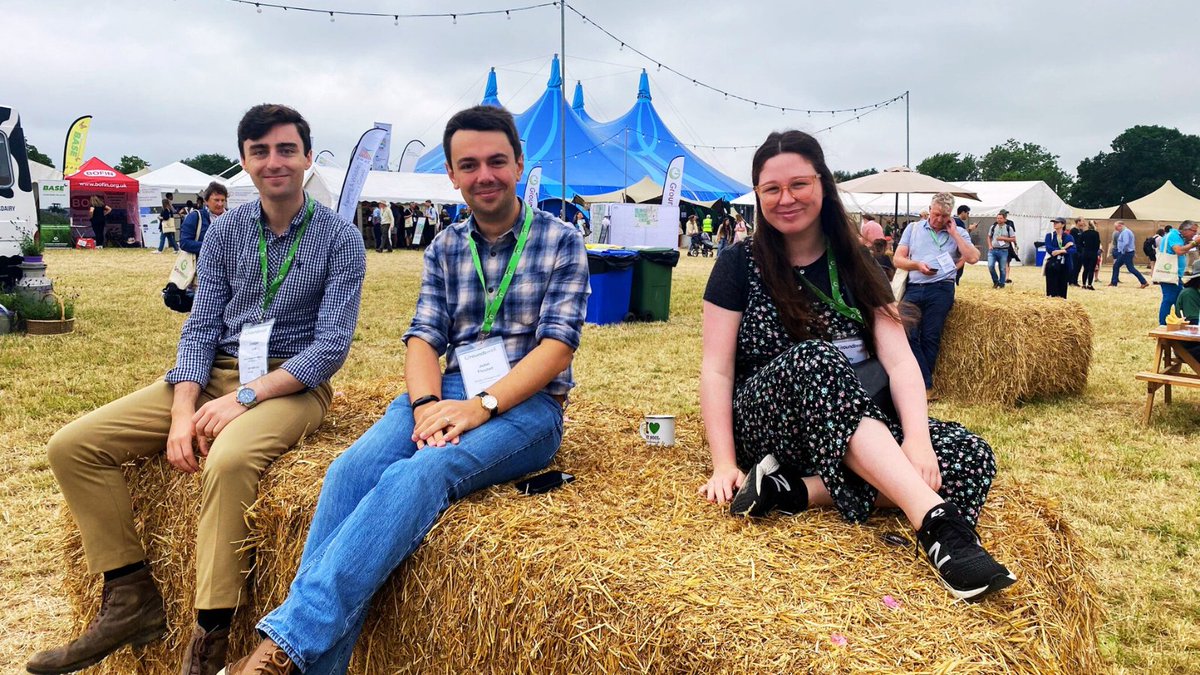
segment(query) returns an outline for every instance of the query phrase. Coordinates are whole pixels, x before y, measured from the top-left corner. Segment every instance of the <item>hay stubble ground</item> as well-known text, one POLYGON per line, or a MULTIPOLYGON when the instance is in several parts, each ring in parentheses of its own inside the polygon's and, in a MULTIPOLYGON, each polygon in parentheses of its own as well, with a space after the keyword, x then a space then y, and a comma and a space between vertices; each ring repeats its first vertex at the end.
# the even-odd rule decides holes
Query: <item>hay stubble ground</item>
MULTIPOLYGON (((1012 409, 947 400, 933 405, 933 415, 962 422, 988 439, 996 449, 1001 470, 1055 500, 1095 555, 1107 617, 1100 634, 1102 657, 1113 672, 1200 672, 1200 453, 1193 430, 1200 415, 1200 391, 1178 390, 1173 407, 1158 405, 1150 428, 1139 424, 1145 389, 1132 375, 1149 366, 1152 344, 1145 335, 1156 315, 1158 291, 1125 286, 1093 292, 1070 289, 1089 313, 1096 336, 1088 387, 1083 397, 1035 402, 1012 409)), ((46 258, 57 284, 78 294, 78 331, 73 335, 49 338, 0 336, 0 612, 0 672, 18 672, 32 650, 65 638, 71 624, 64 596, 56 515, 62 501, 44 457, 44 442, 68 420, 161 376, 171 364, 182 317, 164 308, 157 296, 171 259, 141 251, 98 251, 49 251, 46 258)), ((671 322, 587 328, 575 363, 580 395, 651 413, 698 413, 696 387, 700 358, 700 298, 712 261, 685 258, 675 272, 671 322)), ((402 371, 404 352, 399 340, 412 313, 421 261, 415 253, 369 254, 364 306, 351 356, 334 384, 368 383, 402 371)), ((1037 269, 1014 269, 1017 284, 1002 292, 1019 304, 1023 295, 1043 292, 1037 269)), ((976 292, 990 292, 986 269, 977 266, 967 272, 964 283, 976 292)), ((1054 364, 1047 363, 1045 377, 1054 377, 1054 364)), ((706 477, 682 477, 698 484, 706 477)))

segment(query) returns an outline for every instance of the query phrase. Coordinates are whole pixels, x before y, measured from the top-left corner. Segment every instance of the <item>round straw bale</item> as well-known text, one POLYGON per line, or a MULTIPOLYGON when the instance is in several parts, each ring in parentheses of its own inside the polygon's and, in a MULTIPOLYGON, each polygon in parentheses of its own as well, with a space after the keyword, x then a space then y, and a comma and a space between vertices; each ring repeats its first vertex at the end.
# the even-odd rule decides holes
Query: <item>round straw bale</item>
MULTIPOLYGON (((414 555, 400 567, 376 598, 353 658, 350 672, 703 672, 707 673, 888 671, 1037 673, 1098 671, 1096 628, 1101 615, 1090 557, 1051 503, 1001 476, 977 529, 986 546, 1019 576, 1019 584, 978 605, 954 601, 915 550, 910 529, 895 513, 881 513, 862 526, 850 525, 828 510, 747 522, 699 499, 695 489, 708 473, 708 460, 699 416, 680 417, 676 447, 648 448, 637 434, 637 413, 582 400, 568 408, 567 434, 554 466, 577 475, 578 481, 547 495, 525 497, 508 485, 495 486, 454 504, 414 555), (883 542, 883 534, 896 534, 907 543, 901 547, 883 542)), ((325 426, 310 441, 276 461, 266 474, 250 516, 257 555, 249 606, 237 612, 232 655, 244 654, 256 641, 252 622, 283 601, 294 575, 327 464, 381 412, 390 392, 358 391, 338 397, 325 426)), ((108 659, 97 673, 172 673, 190 628, 193 573, 190 562, 198 482, 151 460, 129 470, 155 574, 169 600, 172 630, 169 639, 138 651, 122 650, 108 659)), ((77 536, 66 541, 71 565, 69 593, 82 626, 96 608, 99 580, 83 573, 77 536)))
POLYGON ((1093 328, 1086 312, 1079 302, 1029 293, 988 291, 981 288, 959 287, 953 308, 946 321, 934 374, 934 392, 941 397, 976 403, 987 402, 1010 405, 1047 397, 1081 394, 1085 390, 1092 353, 1093 328))

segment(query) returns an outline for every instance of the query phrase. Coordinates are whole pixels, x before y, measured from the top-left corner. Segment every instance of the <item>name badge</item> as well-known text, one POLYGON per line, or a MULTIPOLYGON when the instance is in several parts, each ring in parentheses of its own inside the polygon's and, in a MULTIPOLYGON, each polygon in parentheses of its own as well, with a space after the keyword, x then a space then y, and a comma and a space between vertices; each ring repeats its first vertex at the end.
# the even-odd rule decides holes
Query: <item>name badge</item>
POLYGON ((472 345, 465 345, 456 348, 455 355, 458 361, 463 380, 466 397, 471 398, 482 392, 499 380, 511 370, 503 338, 494 337, 472 345))
POLYGON ((853 365, 866 361, 869 357, 864 341, 860 338, 847 338, 845 339, 834 340, 833 343, 850 362, 853 365))
POLYGON ((267 374, 270 338, 275 319, 270 319, 262 323, 244 325, 239 338, 239 351, 238 355, 239 369, 239 380, 242 386, 267 374))
POLYGON ((939 275, 951 271, 955 270, 956 265, 950 253, 946 252, 943 252, 938 255, 934 266, 937 267, 939 275))

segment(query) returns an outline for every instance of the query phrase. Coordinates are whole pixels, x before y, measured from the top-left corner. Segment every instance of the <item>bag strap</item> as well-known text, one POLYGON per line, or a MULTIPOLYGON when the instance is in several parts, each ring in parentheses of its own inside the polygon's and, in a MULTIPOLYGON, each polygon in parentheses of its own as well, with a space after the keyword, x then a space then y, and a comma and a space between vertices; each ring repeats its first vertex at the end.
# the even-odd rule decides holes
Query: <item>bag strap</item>
MULTIPOLYGON (((208 212, 207 208, 197 211, 198 218, 196 240, 201 239, 204 224, 203 221, 203 215, 208 212)), ((210 216, 211 219, 211 213, 210 216)))

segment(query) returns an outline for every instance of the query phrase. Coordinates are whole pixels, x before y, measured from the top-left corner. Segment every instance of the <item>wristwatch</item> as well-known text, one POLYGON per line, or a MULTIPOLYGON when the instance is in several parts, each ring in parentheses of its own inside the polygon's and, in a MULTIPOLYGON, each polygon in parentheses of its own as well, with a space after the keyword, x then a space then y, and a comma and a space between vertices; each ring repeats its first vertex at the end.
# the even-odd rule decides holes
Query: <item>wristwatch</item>
POLYGON ((477 395, 481 402, 482 407, 489 412, 490 418, 494 418, 498 413, 498 401, 494 396, 485 391, 477 395))
POLYGON ((251 409, 257 405, 258 403, 256 392, 252 388, 243 385, 238 388, 236 395, 237 402, 246 408, 251 409))

